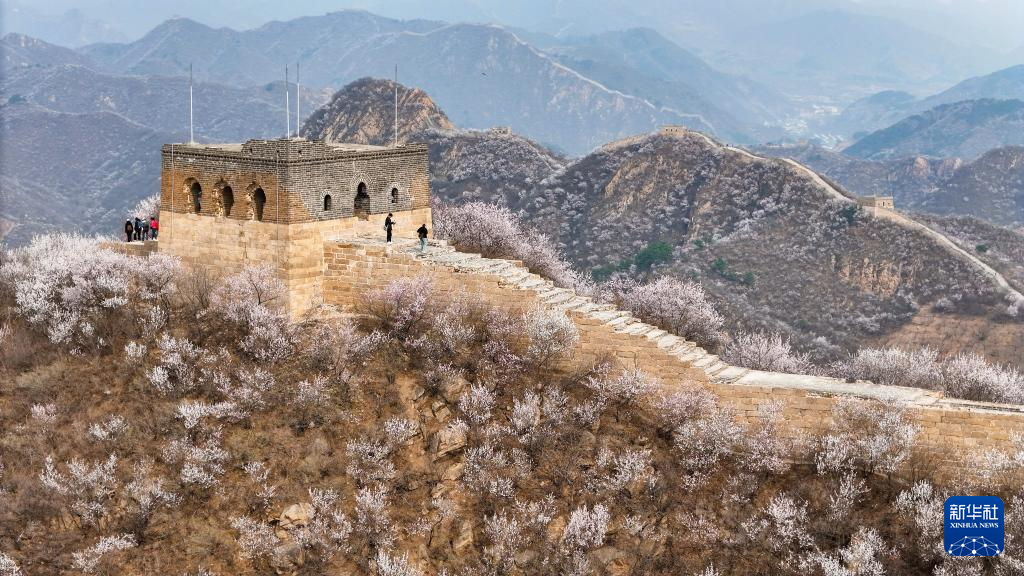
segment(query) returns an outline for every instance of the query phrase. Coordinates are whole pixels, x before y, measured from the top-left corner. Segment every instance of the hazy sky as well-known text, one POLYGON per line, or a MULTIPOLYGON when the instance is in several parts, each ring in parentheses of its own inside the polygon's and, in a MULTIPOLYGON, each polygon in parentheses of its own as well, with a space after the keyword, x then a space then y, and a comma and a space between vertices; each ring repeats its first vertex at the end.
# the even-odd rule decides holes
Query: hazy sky
POLYGON ((809 11, 836 8, 890 17, 916 27, 940 34, 960 43, 985 45, 1003 52, 1024 46, 1024 0, 514 0, 294 0, 288 3, 277 0, 179 0, 174 2, 129 0, 6 0, 0 3, 3 7, 3 27, 5 32, 38 15, 60 15, 71 9, 80 10, 87 19, 99 21, 128 38, 136 38, 161 22, 175 15, 186 16, 214 26, 250 29, 272 19, 287 19, 347 8, 364 8, 383 15, 401 18, 431 18, 449 20, 493 21, 551 32, 565 31, 583 33, 606 29, 643 25, 658 27, 671 36, 674 30, 692 29, 697 42, 707 41, 727 28, 781 19, 809 11))

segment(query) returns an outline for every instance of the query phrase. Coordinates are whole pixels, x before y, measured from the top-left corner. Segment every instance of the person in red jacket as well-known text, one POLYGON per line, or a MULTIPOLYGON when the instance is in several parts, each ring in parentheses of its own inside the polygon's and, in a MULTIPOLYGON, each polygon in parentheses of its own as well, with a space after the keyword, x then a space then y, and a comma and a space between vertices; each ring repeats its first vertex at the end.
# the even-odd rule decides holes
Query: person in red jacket
POLYGON ((150 235, 151 239, 157 239, 159 227, 158 220, 154 216, 150 216, 150 235))

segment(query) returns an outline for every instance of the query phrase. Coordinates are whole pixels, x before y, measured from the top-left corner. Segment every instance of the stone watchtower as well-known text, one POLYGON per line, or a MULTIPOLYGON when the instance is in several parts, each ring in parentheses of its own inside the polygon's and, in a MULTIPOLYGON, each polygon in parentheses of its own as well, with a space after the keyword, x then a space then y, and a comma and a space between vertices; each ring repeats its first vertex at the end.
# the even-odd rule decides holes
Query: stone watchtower
POLYGON ((295 139, 250 140, 242 144, 165 144, 162 149, 159 253, 177 256, 188 266, 205 268, 216 275, 236 273, 248 265, 267 262, 273 265, 288 288, 288 311, 299 314, 317 302, 321 287, 324 243, 362 234, 383 235, 383 221, 389 211, 395 214, 395 237, 414 238, 421 223, 432 229, 427 145, 420 144, 386 147, 295 139))
POLYGON ((894 203, 894 198, 891 196, 866 196, 858 197, 857 202, 860 205, 868 209, 868 212, 874 216, 878 216, 884 212, 881 211, 888 211, 890 212, 895 210, 894 203))

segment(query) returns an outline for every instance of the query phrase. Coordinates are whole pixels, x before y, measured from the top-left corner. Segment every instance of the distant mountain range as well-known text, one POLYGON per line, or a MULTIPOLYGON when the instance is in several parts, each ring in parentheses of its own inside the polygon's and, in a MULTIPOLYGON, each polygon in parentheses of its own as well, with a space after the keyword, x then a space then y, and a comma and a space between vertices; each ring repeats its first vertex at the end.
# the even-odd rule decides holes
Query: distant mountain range
MULTIPOLYGON (((892 91, 877 93, 854 102, 835 118, 831 120, 828 129, 845 136, 858 138, 891 125, 909 116, 926 112, 939 106, 969 100, 993 99, 1000 100, 1024 100, 1024 64, 999 70, 990 74, 968 78, 949 88, 930 96, 919 99, 908 93, 892 91)), ((1017 60, 1024 61, 1024 54, 1017 60)))
POLYGON ((849 96, 863 96, 886 89, 929 91, 939 90, 962 78, 984 72, 998 59, 995 54, 977 46, 959 45, 938 35, 917 29, 894 19, 837 9, 824 9, 755 25, 737 33, 733 46, 722 50, 711 58, 713 62, 724 69, 737 71, 805 98, 815 97, 842 105, 849 96))
POLYGON ((184 18, 167 21, 140 39, 129 44, 99 44, 86 47, 83 52, 111 71, 121 74, 181 75, 193 61, 198 79, 243 86, 283 80, 285 65, 301 59, 303 84, 310 86, 340 86, 364 76, 391 77, 397 62, 402 83, 421 87, 433 95, 459 126, 482 128, 504 124, 569 153, 583 153, 609 140, 666 124, 685 124, 742 143, 779 135, 782 118, 792 112, 792 106, 784 96, 743 78, 718 72, 692 54, 650 30, 639 29, 550 43, 550 53, 523 40, 511 30, 489 25, 456 24, 419 20, 393 20, 358 11, 344 11, 325 15, 271 23, 252 30, 214 29, 184 18))
MULTIPOLYGON (((61 229, 108 233, 131 206, 158 190, 161 144, 188 140, 188 78, 155 76, 125 76, 95 71, 99 66, 82 54, 18 34, 0 38, 0 53, 4 54, 0 90, 0 141, 0 227, 5 243, 25 244, 34 234, 61 229)), ((205 82, 195 84, 195 126, 197 141, 238 141, 255 137, 276 137, 284 134, 284 81, 246 89, 205 82)), ((310 114, 331 95, 323 91, 305 90, 303 107, 310 114)))
POLYGON ((1024 229, 1024 147, 1012 146, 992 149, 973 161, 965 161, 957 158, 931 159, 919 156, 889 160, 865 160, 811 145, 757 146, 756 151, 767 155, 791 158, 812 168, 856 194, 894 196, 898 209, 954 216, 973 216, 995 224, 1024 229))
MULTIPOLYGON (((957 351, 987 336, 985 349, 995 360, 1012 361, 1013 342, 1024 336, 1024 323, 1004 322, 980 334, 949 336, 972 322, 984 327, 1005 315, 1007 293, 988 280, 985 264, 947 238, 908 219, 872 218, 858 210, 851 196, 797 163, 755 156, 689 131, 655 132, 613 142, 575 160, 562 158, 519 136, 498 131, 439 129, 433 125, 445 114, 423 93, 416 94, 417 121, 402 124, 401 131, 410 140, 430 143, 432 186, 436 198, 451 202, 481 200, 508 205, 551 236, 579 268, 605 273, 620 270, 643 276, 653 271, 637 264, 646 247, 665 242, 673 254, 653 269, 659 273, 699 279, 727 314, 732 328, 780 330, 826 358, 861 345, 898 341, 932 345, 944 351, 957 351), (944 294, 954 308, 936 317, 930 308, 944 294), (911 322, 918 317, 930 325, 929 331, 911 331, 911 322)), ((316 115, 318 124, 373 144, 385 142, 387 114, 365 115, 360 110, 384 110, 392 85, 385 81, 361 81, 339 92, 333 100, 349 103, 332 114, 316 115)), ((971 234, 994 238, 1000 229, 975 228, 971 234)), ((1001 244, 1016 250, 1017 244, 1004 238, 1001 244)))
POLYGON ((869 159, 889 159, 920 155, 936 158, 955 157, 974 159, 994 148, 1009 145, 1024 145, 1024 101, 982 99, 963 101, 940 105, 925 112, 904 119, 889 127, 867 135, 842 151, 847 155, 869 159))

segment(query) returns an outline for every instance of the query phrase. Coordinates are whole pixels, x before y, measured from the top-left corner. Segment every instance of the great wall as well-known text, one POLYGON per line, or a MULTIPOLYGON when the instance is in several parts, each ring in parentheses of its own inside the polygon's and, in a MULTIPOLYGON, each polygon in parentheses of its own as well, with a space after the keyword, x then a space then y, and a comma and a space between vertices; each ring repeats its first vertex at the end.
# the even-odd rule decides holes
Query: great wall
POLYGON ((186 265, 206 267, 216 274, 233 273, 254 262, 272 262, 289 290, 287 308, 295 316, 316 314, 322 305, 349 311, 367 291, 399 278, 427 276, 440 296, 466 292, 497 307, 524 312, 538 305, 566 313, 580 332, 580 342, 570 361, 581 366, 609 356, 625 367, 636 367, 658 378, 663 386, 703 385, 736 410, 738 417, 753 422, 767 403, 782 400, 786 435, 792 438, 828 430, 837 398, 850 396, 875 401, 894 399, 902 402, 920 428, 919 445, 926 464, 936 475, 948 477, 979 472, 973 455, 989 450, 1014 451, 1014 434, 1024 435, 1024 406, 991 404, 950 399, 937 392, 822 377, 762 372, 731 366, 693 343, 643 322, 629 314, 554 285, 517 262, 460 252, 440 240, 431 240, 427 252, 419 253, 413 230, 431 221, 425 147, 348 147, 284 140, 256 141, 230 147, 183 146, 173 152, 165 146, 161 210, 161 235, 158 241, 111 245, 139 256, 159 252, 180 256, 186 265), (382 225, 386 212, 393 211, 398 222, 394 243, 384 243, 382 225), (219 191, 215 202, 199 202, 194 186, 219 191), (248 190, 241 202, 225 201, 224 190, 248 190), (266 191, 261 206, 254 206, 254 190, 266 191), (386 172, 398 167, 403 175, 396 177, 386 172), (271 212, 269 197, 278 203, 271 212), (305 172, 318 170, 316 179, 305 172))

